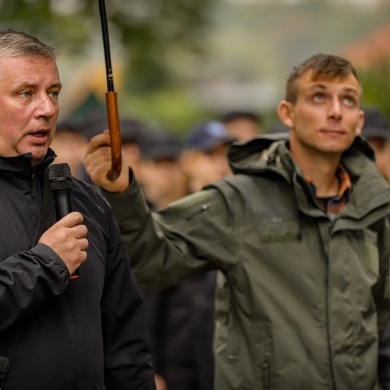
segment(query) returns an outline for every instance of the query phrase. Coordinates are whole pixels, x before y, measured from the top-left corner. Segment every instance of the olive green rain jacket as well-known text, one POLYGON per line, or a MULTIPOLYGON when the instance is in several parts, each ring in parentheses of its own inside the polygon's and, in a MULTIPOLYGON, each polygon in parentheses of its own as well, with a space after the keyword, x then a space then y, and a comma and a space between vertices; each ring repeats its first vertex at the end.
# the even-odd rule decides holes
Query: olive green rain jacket
POLYGON ((335 220, 331 221, 318 204, 300 170, 294 163, 285 140, 276 141, 269 136, 255 139, 245 144, 236 144, 229 150, 229 158, 235 175, 215 183, 204 190, 178 201, 162 212, 150 213, 135 180, 126 194, 105 194, 112 205, 138 282, 157 287, 163 287, 213 269, 221 270, 224 277, 219 283, 216 295, 215 362, 215 390, 271 389, 286 390, 364 390, 379 389, 378 372, 378 338, 388 314, 390 239, 386 215, 389 211, 390 192, 388 186, 377 171, 373 159, 373 152, 361 138, 357 138, 351 148, 342 156, 342 163, 352 177, 353 189, 349 201, 335 220))

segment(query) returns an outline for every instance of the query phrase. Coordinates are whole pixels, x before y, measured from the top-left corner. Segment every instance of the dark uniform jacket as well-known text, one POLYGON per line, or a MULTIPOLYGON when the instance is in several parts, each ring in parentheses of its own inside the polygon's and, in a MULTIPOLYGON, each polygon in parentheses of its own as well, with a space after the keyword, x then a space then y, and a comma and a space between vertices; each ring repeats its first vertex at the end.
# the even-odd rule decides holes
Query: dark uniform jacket
POLYGON ((152 360, 156 373, 163 377, 169 389, 192 390, 213 390, 213 376, 214 370, 212 346, 214 323, 214 294, 216 274, 211 272, 194 279, 181 282, 163 290, 140 286, 140 291, 144 299, 145 303, 150 345, 152 353, 152 360))
MULTIPOLYGON (((73 209, 80 212, 88 229, 88 258, 80 268, 80 277, 70 281, 67 268, 57 254, 44 244, 32 245, 41 209, 42 172, 53 160, 54 154, 50 149, 45 161, 35 167, 31 167, 30 154, 11 158, 0 158, 0 356, 7 341, 18 334, 11 365, 3 390, 60 390, 83 389, 87 390, 154 389, 153 372, 150 362, 150 354, 145 338, 144 308, 131 274, 128 259, 121 244, 118 228, 107 202, 87 184, 74 179, 72 189, 73 209)), ((51 222, 55 222, 54 212, 51 222)), ((51 201, 49 207, 54 208, 51 201)))

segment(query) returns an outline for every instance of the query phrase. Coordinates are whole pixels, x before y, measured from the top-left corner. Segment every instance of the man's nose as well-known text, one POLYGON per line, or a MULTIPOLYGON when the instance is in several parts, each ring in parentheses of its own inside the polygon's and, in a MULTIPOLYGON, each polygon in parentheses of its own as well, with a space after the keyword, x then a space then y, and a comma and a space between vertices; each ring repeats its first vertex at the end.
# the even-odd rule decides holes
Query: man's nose
POLYGON ((330 116, 334 118, 340 118, 341 116, 342 111, 341 108, 341 103, 337 97, 335 97, 330 101, 329 114, 330 116))
POLYGON ((46 94, 41 94, 39 97, 37 104, 38 105, 37 112, 37 116, 42 117, 47 117, 49 118, 55 115, 58 109, 58 104, 57 100, 53 101, 51 97, 46 94))

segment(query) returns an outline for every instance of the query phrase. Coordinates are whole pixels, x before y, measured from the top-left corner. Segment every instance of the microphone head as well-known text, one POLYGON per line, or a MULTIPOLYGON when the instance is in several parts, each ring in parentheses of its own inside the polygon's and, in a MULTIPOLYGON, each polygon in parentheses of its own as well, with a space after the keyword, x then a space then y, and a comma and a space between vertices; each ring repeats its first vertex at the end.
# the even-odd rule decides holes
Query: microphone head
POLYGON ((59 164, 54 164, 49 167, 49 179, 50 187, 52 191, 72 188, 72 178, 70 168, 67 163, 61 163, 59 164))

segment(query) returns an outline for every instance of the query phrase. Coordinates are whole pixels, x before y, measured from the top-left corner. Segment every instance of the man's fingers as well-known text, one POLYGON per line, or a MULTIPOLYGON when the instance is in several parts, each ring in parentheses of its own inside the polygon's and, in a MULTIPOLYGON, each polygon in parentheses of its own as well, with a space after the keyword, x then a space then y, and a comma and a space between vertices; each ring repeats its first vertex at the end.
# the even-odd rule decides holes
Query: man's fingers
POLYGON ((86 156, 93 153, 100 148, 105 146, 109 147, 111 143, 109 133, 106 129, 104 132, 95 136, 90 139, 89 145, 86 152, 86 156))
POLYGON ((86 226, 84 225, 80 225, 75 227, 75 229, 77 229, 75 232, 75 238, 79 239, 86 238, 88 233, 88 230, 86 226))
POLYGON ((84 219, 81 213, 77 212, 71 212, 60 220, 62 225, 66 227, 71 228, 78 225, 81 225, 84 219))

